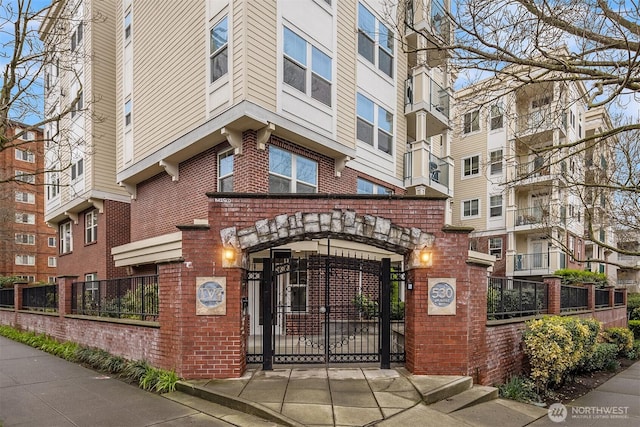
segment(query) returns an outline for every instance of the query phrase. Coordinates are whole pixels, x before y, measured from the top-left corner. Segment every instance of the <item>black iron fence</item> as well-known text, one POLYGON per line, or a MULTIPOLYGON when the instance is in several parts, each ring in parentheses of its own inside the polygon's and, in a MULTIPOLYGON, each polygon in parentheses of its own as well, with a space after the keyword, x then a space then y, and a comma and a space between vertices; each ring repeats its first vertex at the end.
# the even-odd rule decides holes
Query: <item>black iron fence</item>
POLYGON ((588 309, 588 289, 584 287, 565 285, 561 285, 561 298, 560 311, 562 312, 584 310, 588 309))
POLYGON ((489 320, 507 319, 548 313, 548 292, 546 283, 522 280, 503 277, 489 277, 488 284, 487 315, 489 320))
POLYGON ((72 283, 72 296, 71 303, 72 313, 91 316, 132 319, 151 321, 157 321, 159 310, 159 295, 157 275, 138 276, 96 281, 76 282, 72 283))
POLYGON ((54 284, 53 285, 49 285, 26 287, 22 289, 22 309, 27 310, 50 312, 58 312, 58 286, 54 284))
POLYGON ((624 306, 625 304, 624 299, 624 295, 625 291, 623 290, 615 290, 614 297, 614 306, 624 306))
POLYGON ((605 289, 595 289, 595 307, 598 308, 608 307, 609 305, 609 290, 605 289))
POLYGON ((0 288, 0 308, 14 308, 14 300, 15 302, 14 295, 15 295, 14 288, 0 288))

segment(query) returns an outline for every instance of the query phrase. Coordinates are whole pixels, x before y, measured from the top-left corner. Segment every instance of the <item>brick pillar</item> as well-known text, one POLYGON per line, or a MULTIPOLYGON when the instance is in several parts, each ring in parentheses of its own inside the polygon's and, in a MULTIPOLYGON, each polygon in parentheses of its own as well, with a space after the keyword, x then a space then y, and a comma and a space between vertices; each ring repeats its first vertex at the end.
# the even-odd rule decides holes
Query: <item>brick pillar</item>
POLYGON ((584 283, 588 291, 587 305, 587 309, 590 311, 594 311, 595 309, 595 283, 584 283))
POLYGON ((72 301, 73 297, 72 292, 72 283, 77 280, 78 276, 70 275, 64 276, 57 276, 58 294, 58 306, 59 316, 63 317, 65 315, 72 313, 72 301))
POLYGON ((615 307, 615 287, 611 286, 612 287, 608 287, 609 294, 608 295, 609 298, 607 299, 609 300, 608 305, 610 307, 615 307))
POLYGON ((547 285, 548 293, 548 314, 552 315, 556 315, 560 314, 561 310, 561 277, 552 275, 543 277, 543 282, 547 285))
POLYGON ((23 301, 23 294, 22 289, 27 286, 28 283, 25 281, 21 281, 19 282, 14 282, 14 310, 17 311, 22 309, 23 301))

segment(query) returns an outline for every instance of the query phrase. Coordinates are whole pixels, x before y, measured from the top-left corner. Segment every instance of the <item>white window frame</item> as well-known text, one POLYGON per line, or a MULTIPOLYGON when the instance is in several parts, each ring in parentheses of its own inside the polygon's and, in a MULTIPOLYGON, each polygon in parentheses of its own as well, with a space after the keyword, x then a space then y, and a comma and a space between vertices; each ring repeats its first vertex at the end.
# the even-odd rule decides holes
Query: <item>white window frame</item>
POLYGON ((36 278, 35 276, 29 275, 17 275, 16 277, 21 280, 27 281, 27 283, 34 283, 36 278))
POLYGON ((293 267, 293 263, 307 262, 306 259, 296 259, 292 261, 292 269, 289 274, 289 279, 287 297, 288 311, 292 313, 307 313, 309 308, 309 298, 308 275, 305 265, 293 267), (305 295, 304 310, 294 310, 294 307, 292 293, 293 288, 300 289, 304 289, 305 295), (304 279, 300 278, 304 275, 304 279))
POLYGON ((132 11, 128 10, 125 15, 123 20, 124 32, 124 36, 125 44, 129 43, 131 39, 132 35, 132 11))
POLYGON ((84 173, 84 160, 83 156, 81 156, 71 164, 70 170, 71 182, 75 182, 79 180, 83 177, 84 173))
POLYGON ((74 52, 79 48, 83 40, 83 35, 84 31, 83 24, 81 21, 76 27, 74 31, 71 36, 71 51, 74 52))
POLYGON ((223 191, 223 184, 230 180, 232 189, 233 189, 233 179, 234 177, 233 172, 233 168, 235 161, 234 152, 233 148, 219 153, 218 156, 218 191, 223 191), (231 171, 223 174, 221 166, 223 160, 231 157, 231 171))
POLYGON ((15 256, 15 265, 34 266, 35 264, 35 255, 26 255, 18 254, 16 255, 15 256))
POLYGON ((503 240, 500 236, 495 238, 489 238, 488 241, 488 253, 491 255, 495 256, 497 260, 502 258, 503 240))
POLYGON ((395 59, 395 39, 393 30, 388 27, 366 6, 358 1, 358 9, 357 13, 358 27, 357 31, 358 35, 357 46, 358 55, 363 58, 366 62, 370 63, 387 78, 394 78, 396 62, 395 59), (364 41, 371 44, 373 59, 363 54, 361 47, 364 41), (384 54, 390 58, 390 73, 381 67, 381 63, 380 59, 384 54), (366 28, 362 20, 364 16, 361 12, 370 15, 373 19, 372 23, 374 28, 366 28), (387 32, 387 36, 383 35, 387 32))
POLYGON ((496 195, 490 195, 489 198, 489 217, 492 218, 501 218, 503 215, 503 198, 502 194, 498 194, 496 195), (494 215, 494 208, 496 211, 499 207, 500 211, 499 215, 494 215), (499 204, 495 204, 495 203, 498 199, 500 202, 499 204))
POLYGON ((34 173, 20 170, 15 170, 15 181, 24 183, 29 184, 35 184, 35 177, 34 173))
POLYGON ((48 238, 48 247, 55 247, 57 246, 56 237, 51 236, 49 237, 48 238))
POLYGON ((124 125, 127 130, 132 124, 132 100, 130 99, 124 102, 124 125))
POLYGON ((225 16, 218 21, 214 26, 212 26, 209 32, 209 69, 210 67, 209 83, 213 84, 221 78, 228 75, 229 71, 229 17, 225 16), (226 27, 224 37, 224 42, 218 46, 214 43, 214 33, 218 30, 222 28, 221 25, 223 22, 226 27), (216 60, 222 55, 226 55, 226 59, 224 62, 224 69, 222 74, 214 75, 216 60))
POLYGON ((48 259, 48 267, 52 267, 53 268, 57 267, 57 258, 54 256, 49 256, 48 259))
POLYGON ((95 301, 98 296, 99 286, 99 282, 98 278, 97 273, 89 273, 85 275, 84 279, 85 283, 85 291, 90 293, 90 298, 95 301))
POLYGON ((31 224, 31 225, 35 224, 35 214, 30 213, 26 213, 16 212, 15 215, 15 221, 16 223, 25 224, 31 224))
MULTIPOLYGON (((304 191, 304 193, 318 193, 318 162, 312 159, 302 156, 281 148, 270 145, 269 148, 269 178, 273 177, 277 179, 288 180, 289 182, 289 193, 303 193, 298 191, 299 184, 313 189, 315 191, 304 191), (291 176, 284 175, 273 170, 271 166, 272 150, 280 151, 289 154, 291 159, 290 168, 291 176), (310 162, 315 165, 315 172, 314 183, 305 181, 301 181, 298 177, 297 169, 298 163, 301 160, 305 162, 310 162)), ((269 188, 269 192, 271 192, 271 188, 269 188)))
MULTIPOLYGON (((330 55, 307 40, 296 31, 285 25, 283 28, 283 83, 303 93, 309 97, 328 107, 332 107, 333 89, 333 81, 332 74, 333 60, 330 55), (304 77, 303 87, 297 87, 287 81, 287 75, 286 71, 288 62, 291 67, 296 67, 302 70, 304 77), (294 41, 304 43, 303 54, 296 58, 293 51, 287 51, 288 42, 294 41), (315 82, 321 83, 328 87, 328 97, 320 96, 314 92, 315 82), (322 62, 321 59, 328 61, 328 64, 322 62)), ((323 94, 327 91, 320 91, 319 94, 323 94)))
POLYGON ((480 168, 481 156, 478 154, 462 158, 462 165, 461 169, 462 175, 462 179, 464 179, 479 176, 480 174, 480 168), (468 173, 466 165, 468 161, 469 163, 468 173), (476 167, 474 167, 474 159, 476 159, 476 167))
POLYGON ((93 243, 97 241, 98 225, 98 210, 94 208, 93 210, 87 211, 84 216, 85 218, 85 244, 93 243))
POLYGON ((356 102, 356 136, 358 140, 368 145, 373 147, 379 151, 388 155, 392 156, 394 152, 395 139, 394 132, 394 124, 395 120, 394 116, 391 112, 384 108, 362 93, 358 92, 356 102), (373 134, 371 142, 360 138, 358 131, 359 124, 363 125, 370 126, 373 134), (384 114, 390 115, 390 129, 385 129, 380 126, 381 121, 380 116, 384 114), (380 148, 380 139, 381 134, 389 139, 389 150, 387 151, 380 148), (365 103, 370 103, 373 109, 372 113, 372 117, 365 117, 362 113, 365 109, 365 103))
POLYGON ((19 148, 15 148, 15 158, 18 160, 30 163, 35 163, 35 155, 32 151, 28 150, 24 150, 19 148))
POLYGON ((480 131, 480 110, 478 109, 465 113, 463 116, 463 133, 468 134, 480 131))
POLYGON ((489 109, 490 111, 490 130, 496 130, 504 128, 504 110, 501 102, 498 102, 491 105, 489 109))
POLYGON ((499 149, 495 150, 489 151, 490 171, 489 169, 490 175, 499 175, 503 173, 503 160, 504 158, 503 149, 499 149))
POLYGON ((384 195, 393 194, 393 190, 389 188, 383 186, 372 182, 362 178, 358 177, 357 180, 357 189, 356 194, 373 194, 384 195), (363 188, 363 186, 371 187, 369 192, 367 188, 363 188))
POLYGON ((47 185, 47 200, 51 200, 56 198, 60 196, 60 181, 58 172, 48 172, 47 175, 48 184, 47 185))
POLYGON ((466 199, 461 202, 461 217, 464 219, 479 218, 480 216, 481 203, 479 198, 475 198, 473 199, 466 199), (472 207, 473 202, 476 202, 477 206, 475 210, 476 212, 474 215, 473 210, 473 205, 472 207), (469 204, 469 215, 466 215, 465 211, 467 210, 466 207, 467 204, 469 204))
POLYGON ((71 107, 70 114, 71 118, 73 118, 78 115, 80 114, 84 107, 84 103, 83 99, 84 95, 82 90, 76 91, 75 92, 75 88, 73 93, 74 99, 77 95, 78 99, 71 107))
POLYGON ((21 245, 35 245, 36 237, 34 234, 24 233, 15 233, 15 243, 21 245))
POLYGON ((65 254, 69 253, 73 251, 73 242, 72 221, 67 221, 59 225, 59 254, 65 254))
POLYGON ((35 195, 34 193, 21 191, 16 191, 15 194, 15 201, 21 203, 31 204, 35 204, 35 195))

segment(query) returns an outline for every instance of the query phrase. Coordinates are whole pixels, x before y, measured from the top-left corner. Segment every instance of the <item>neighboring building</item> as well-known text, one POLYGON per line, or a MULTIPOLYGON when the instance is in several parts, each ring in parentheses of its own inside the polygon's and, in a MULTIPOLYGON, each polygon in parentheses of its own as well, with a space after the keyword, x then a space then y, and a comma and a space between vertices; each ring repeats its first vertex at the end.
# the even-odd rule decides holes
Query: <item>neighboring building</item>
MULTIPOLYGON (((584 189, 580 184, 587 175, 584 166, 584 156, 579 147, 557 150, 559 146, 582 138, 596 126, 596 113, 589 113, 589 120, 584 99, 585 89, 579 82, 563 81, 538 82, 522 86, 502 79, 489 79, 457 92, 456 98, 460 112, 456 127, 456 137, 452 147, 452 153, 457 162, 453 214, 453 224, 473 227, 472 248, 496 256, 494 275, 536 279, 562 268, 583 269, 584 265, 580 261, 585 259, 585 210, 582 200, 584 189)), ((600 120, 606 120, 606 114, 601 112, 600 120)))
POLYGON ((343 2, 322 0, 260 2, 224 1, 165 3, 122 1, 91 2, 86 0, 59 4, 50 14, 51 19, 67 8, 75 13, 69 41, 72 50, 64 53, 80 72, 77 82, 53 62, 47 78, 47 108, 60 111, 81 86, 84 109, 62 121, 58 138, 77 138, 78 149, 70 154, 74 166, 66 173, 51 176, 46 220, 58 227, 61 237, 60 273, 95 279, 128 274, 155 273, 155 264, 179 255, 180 238, 175 226, 207 219, 207 192, 285 193, 400 194, 451 197, 453 166, 450 155, 451 78, 446 56, 433 48, 451 37, 444 5, 436 1, 396 12, 412 25, 403 41, 424 51, 407 56, 392 24, 385 21, 384 1, 343 2), (97 253, 114 253, 115 263, 97 253), (86 240, 97 217, 97 230, 86 240), (192 23, 205 21, 206 31, 192 23), (98 13, 106 19, 87 21, 98 13), (427 38, 417 35, 417 30, 432 35, 427 38))
POLYGON ((622 286, 627 288, 628 292, 640 292, 640 256, 636 255, 640 250, 640 237, 638 232, 634 230, 627 230, 619 229, 615 231, 617 238, 617 247, 624 251, 630 252, 630 254, 616 253, 617 261, 619 265, 617 273, 617 285, 622 286))
POLYGON ((129 196, 116 182, 116 67, 115 34, 118 27, 116 19, 116 0, 94 2, 90 1, 56 2, 50 10, 48 16, 39 32, 52 59, 45 72, 45 117, 63 114, 62 120, 48 124, 44 130, 47 141, 47 181, 45 216, 47 222, 58 231, 59 273, 68 276, 76 276, 81 280, 92 280, 125 275, 125 269, 116 268, 109 254, 112 247, 129 242, 129 196))
POLYGON ((0 154, 0 172, 3 177, 15 177, 15 180, 0 184, 0 229, 0 276, 15 276, 30 283, 37 282, 50 282, 55 279, 57 268, 56 231, 45 223, 44 214, 44 177, 41 172, 44 167, 44 143, 42 130, 13 121, 8 129, 8 138, 18 138, 11 145, 15 147, 2 150, 0 154))

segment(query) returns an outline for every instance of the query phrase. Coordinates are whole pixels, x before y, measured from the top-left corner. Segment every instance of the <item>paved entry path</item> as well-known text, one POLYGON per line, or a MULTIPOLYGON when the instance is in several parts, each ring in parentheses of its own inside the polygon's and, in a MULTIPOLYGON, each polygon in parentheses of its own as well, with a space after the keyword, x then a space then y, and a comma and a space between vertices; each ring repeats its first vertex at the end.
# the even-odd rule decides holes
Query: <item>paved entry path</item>
POLYGON ((209 402, 204 410, 196 410, 163 397, 140 389, 134 386, 8 339, 0 336, 0 427, 19 426, 85 426, 89 427, 100 426, 132 427, 141 426, 260 426, 275 425, 256 417, 209 402))

